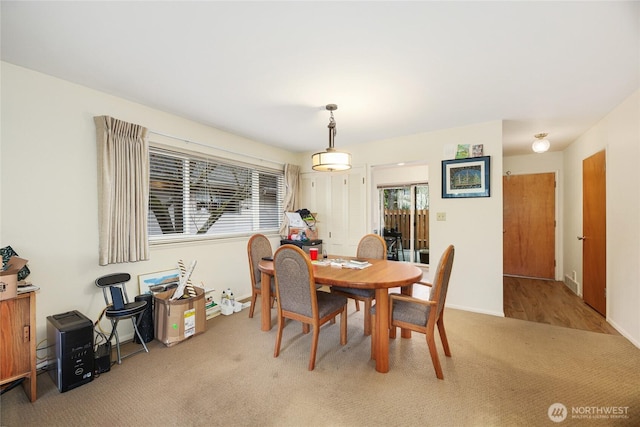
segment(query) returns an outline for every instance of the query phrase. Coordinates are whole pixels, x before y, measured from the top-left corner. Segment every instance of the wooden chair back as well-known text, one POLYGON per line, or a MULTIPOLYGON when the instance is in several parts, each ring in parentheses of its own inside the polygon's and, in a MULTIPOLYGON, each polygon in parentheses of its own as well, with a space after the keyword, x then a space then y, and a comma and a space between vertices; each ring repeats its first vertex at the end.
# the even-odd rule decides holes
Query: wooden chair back
POLYGON ((383 237, 379 235, 375 234, 368 234, 363 236, 359 242, 357 250, 357 258, 385 259, 387 254, 387 248, 386 243, 383 237))
POLYGON ((277 250, 274 259, 274 268, 276 284, 276 297, 279 302, 278 307, 284 311, 296 313, 309 318, 317 317, 318 311, 316 289, 311 262, 303 250, 293 245, 284 245, 277 250))
POLYGON ((261 273, 258 267, 260 260, 264 257, 271 257, 273 253, 271 245, 267 237, 262 234, 254 234, 249 240, 247 246, 247 251, 249 263, 252 287, 255 288, 260 284, 261 278, 261 273))

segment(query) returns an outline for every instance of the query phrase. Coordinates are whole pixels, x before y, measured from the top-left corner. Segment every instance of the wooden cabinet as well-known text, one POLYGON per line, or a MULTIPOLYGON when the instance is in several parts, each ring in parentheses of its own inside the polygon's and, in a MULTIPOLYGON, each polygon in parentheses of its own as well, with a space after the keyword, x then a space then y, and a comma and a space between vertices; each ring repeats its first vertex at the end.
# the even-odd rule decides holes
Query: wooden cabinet
POLYGON ((16 298, 0 301, 0 384, 4 385, 24 377, 23 387, 28 397, 32 402, 36 400, 36 357, 35 292, 20 293, 16 298))

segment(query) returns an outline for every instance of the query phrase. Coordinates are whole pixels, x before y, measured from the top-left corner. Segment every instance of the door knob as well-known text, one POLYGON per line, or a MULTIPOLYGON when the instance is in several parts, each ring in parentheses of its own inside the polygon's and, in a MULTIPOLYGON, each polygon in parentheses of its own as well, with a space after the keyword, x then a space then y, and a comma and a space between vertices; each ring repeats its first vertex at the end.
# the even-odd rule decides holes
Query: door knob
POLYGON ((586 240, 586 237, 584 236, 577 236, 577 239, 580 240, 586 240))

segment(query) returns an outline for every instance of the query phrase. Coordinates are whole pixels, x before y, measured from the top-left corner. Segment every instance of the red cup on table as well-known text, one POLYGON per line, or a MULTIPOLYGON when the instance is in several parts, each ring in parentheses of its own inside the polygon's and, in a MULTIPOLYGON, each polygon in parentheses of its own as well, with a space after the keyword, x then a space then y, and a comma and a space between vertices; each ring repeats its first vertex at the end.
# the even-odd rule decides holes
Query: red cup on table
POLYGON ((309 251, 310 259, 313 260, 317 260, 318 258, 318 249, 316 248, 310 248, 309 251))

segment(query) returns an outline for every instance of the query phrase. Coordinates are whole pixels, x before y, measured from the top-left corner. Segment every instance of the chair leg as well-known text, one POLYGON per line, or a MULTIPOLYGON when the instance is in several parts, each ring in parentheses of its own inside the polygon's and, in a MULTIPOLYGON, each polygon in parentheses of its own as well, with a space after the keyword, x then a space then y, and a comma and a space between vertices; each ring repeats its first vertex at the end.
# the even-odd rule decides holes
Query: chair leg
POLYGON ((368 299, 365 301, 364 324, 364 335, 367 336, 371 335, 371 301, 372 300, 368 299))
POLYGON ((283 330, 284 324, 284 320, 280 315, 278 318, 278 331, 277 331, 275 347, 274 352, 274 357, 278 357, 279 355, 280 349, 283 330))
POLYGON ((396 328, 393 323, 393 301, 392 299, 390 306, 389 311, 390 309, 388 325, 389 323, 389 329, 388 333, 390 339, 395 339, 396 337, 396 328))
POLYGON ((444 352, 446 356, 451 357, 451 354, 446 334, 443 321, 442 316, 441 316, 437 323, 439 334, 440 335, 443 346, 444 352))
POLYGON ((111 319, 112 327, 112 331, 110 336, 108 340, 110 342, 113 336, 115 336, 116 340, 117 364, 121 364, 122 362, 120 347, 119 336, 117 330, 118 319, 115 320, 111 319))
POLYGON ((359 300, 355 299, 354 299, 356 311, 360 311, 359 300))
POLYGON ((254 290, 252 293, 250 308, 249 313, 249 318, 253 318, 254 314, 254 311, 257 299, 257 294, 254 290))
POLYGON ((317 351, 318 346, 319 326, 316 322, 313 326, 313 334, 311 350, 308 369, 310 371, 314 370, 317 351))
POLYGON ((343 346, 347 344, 348 337, 347 336, 347 308, 346 304, 341 313, 341 321, 340 319, 341 325, 341 341, 340 341, 343 346))
POLYGON ((138 322, 142 319, 135 316, 130 317, 134 328, 134 336, 137 336, 140 341, 142 348, 127 354, 123 356, 121 353, 120 342, 117 327, 119 319, 110 319, 112 326, 112 330, 110 335, 107 340, 107 342, 111 342, 112 338, 115 337, 116 343, 117 363, 122 365, 122 359, 138 353, 142 351, 149 352, 148 348, 145 343, 138 328, 138 322))
POLYGON ((432 360, 435 372, 438 379, 443 379, 443 374, 438 355, 434 337, 432 332, 432 330, 430 334, 429 330, 426 335, 426 338, 432 360))
MULTIPOLYGON (((144 340, 143 339, 140 333, 138 328, 138 324, 141 318, 137 320, 135 316, 131 318, 133 323, 135 333, 140 341, 143 347, 144 351, 148 353, 149 351, 144 340)), ((135 353, 130 353, 133 354, 135 353)))
POLYGON ((396 338, 396 327, 394 326, 390 323, 389 336, 389 338, 394 339, 396 338))

